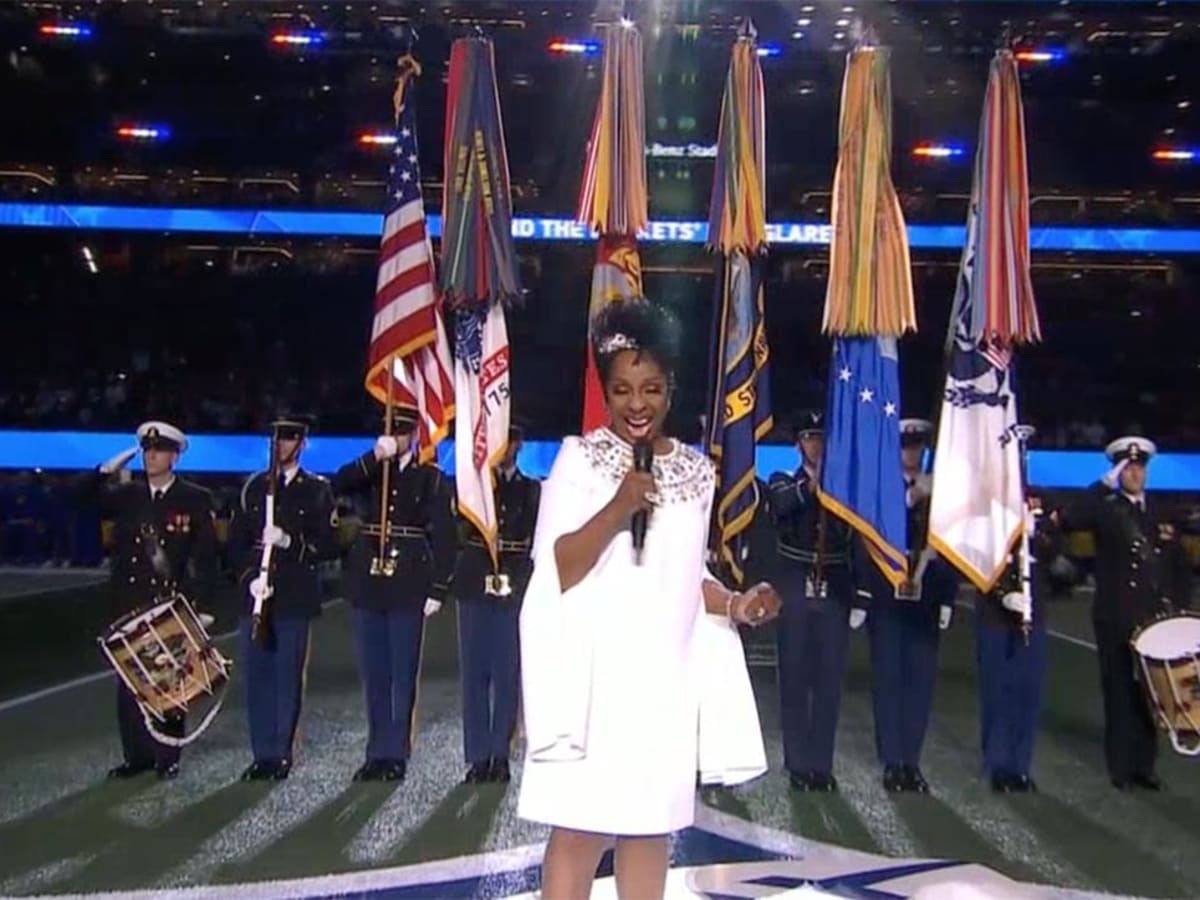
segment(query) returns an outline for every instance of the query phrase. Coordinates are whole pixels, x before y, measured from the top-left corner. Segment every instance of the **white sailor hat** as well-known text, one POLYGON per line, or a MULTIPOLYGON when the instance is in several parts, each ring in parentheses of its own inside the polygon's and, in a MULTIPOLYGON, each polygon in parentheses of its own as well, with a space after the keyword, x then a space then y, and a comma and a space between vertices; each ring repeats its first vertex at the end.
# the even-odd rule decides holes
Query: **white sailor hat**
POLYGON ((1115 463, 1123 461, 1136 462, 1147 462, 1157 451, 1156 445, 1148 439, 1138 436, 1123 436, 1111 442, 1105 449, 1105 454, 1110 461, 1115 463))
POLYGON ((908 443, 925 442, 932 435, 933 425, 929 420, 918 418, 906 418, 900 420, 898 424, 902 441, 908 443))
POLYGON ((1035 426, 1027 424, 1018 424, 1015 428, 1016 435, 1019 441, 1024 442, 1028 442, 1036 436, 1037 430, 1035 426))
POLYGON ((166 449, 181 453, 187 449, 188 441, 184 433, 176 427, 163 421, 147 421, 138 426, 136 434, 142 449, 166 449))

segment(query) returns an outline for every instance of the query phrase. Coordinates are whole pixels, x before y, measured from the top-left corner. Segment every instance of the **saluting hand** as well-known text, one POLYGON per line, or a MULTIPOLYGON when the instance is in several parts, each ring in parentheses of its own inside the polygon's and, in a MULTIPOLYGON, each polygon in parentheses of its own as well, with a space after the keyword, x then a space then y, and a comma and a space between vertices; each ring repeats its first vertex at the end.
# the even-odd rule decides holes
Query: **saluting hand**
POLYGON ((373 452, 376 460, 381 462, 394 457, 398 455, 398 443, 395 437, 390 435, 383 435, 378 437, 373 449, 373 452))

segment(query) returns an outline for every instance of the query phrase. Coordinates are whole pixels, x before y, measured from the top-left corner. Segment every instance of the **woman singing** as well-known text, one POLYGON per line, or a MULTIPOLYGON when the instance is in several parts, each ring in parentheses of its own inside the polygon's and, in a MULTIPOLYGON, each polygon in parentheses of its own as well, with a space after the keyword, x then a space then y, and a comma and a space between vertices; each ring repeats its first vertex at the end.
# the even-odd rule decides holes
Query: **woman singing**
POLYGON ((663 896, 668 865, 667 834, 692 824, 698 766, 705 781, 738 782, 763 771, 762 741, 740 644, 730 622, 759 626, 778 614, 779 598, 768 584, 733 594, 706 572, 705 563, 715 476, 708 458, 662 433, 671 400, 679 349, 674 321, 661 308, 640 299, 608 303, 592 324, 592 350, 605 394, 609 424, 583 436, 567 438, 544 485, 533 551, 535 570, 521 613, 522 686, 528 747, 517 814, 553 826, 543 866, 542 897, 552 900, 587 897, 601 856, 615 837, 615 875, 619 896, 639 900, 663 896), (643 551, 636 554, 629 524, 638 512, 649 515, 643 551), (654 450, 650 473, 634 470, 634 447, 645 442, 654 450))

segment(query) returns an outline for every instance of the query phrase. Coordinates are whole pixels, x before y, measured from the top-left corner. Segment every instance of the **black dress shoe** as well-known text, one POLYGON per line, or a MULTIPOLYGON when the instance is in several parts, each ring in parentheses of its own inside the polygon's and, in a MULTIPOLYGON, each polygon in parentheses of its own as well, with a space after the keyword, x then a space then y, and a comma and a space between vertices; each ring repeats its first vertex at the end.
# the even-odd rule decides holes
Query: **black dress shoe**
POLYGON ((810 775, 809 780, 810 790, 817 792, 826 792, 828 793, 837 792, 838 786, 836 779, 832 774, 813 771, 810 775))
POLYGON ((145 772, 149 771, 153 768, 153 764, 137 764, 125 762, 108 770, 106 777, 110 779, 123 779, 130 778, 145 772))
POLYGON ((384 780, 384 769, 386 762, 379 760, 368 760, 353 774, 353 781, 359 782, 370 781, 379 781, 384 780))
POLYGON ((1118 790, 1126 792, 1132 791, 1134 786, 1133 782, 1131 778, 1115 776, 1111 778, 1111 785, 1118 790))
POLYGON ((904 773, 905 783, 903 789, 910 792, 926 794, 930 792, 930 786, 917 766, 904 766, 904 773))
POLYGON ((400 760, 388 760, 383 763, 383 773, 380 780, 389 781, 401 781, 405 780, 407 767, 406 761, 400 760))
POLYGON ((813 789, 812 780, 812 773, 808 771, 802 772, 791 771, 789 774, 789 780, 790 786, 793 790, 801 792, 807 792, 813 789))
POLYGON ((1000 793, 1008 793, 1017 790, 1015 778, 1005 773, 995 773, 991 778, 991 788, 993 792, 1000 793))
POLYGON ((491 768, 490 763, 475 763, 470 766, 464 778, 464 784, 480 784, 491 780, 491 768))
POLYGON ((273 760, 270 778, 277 781, 282 780, 286 780, 290 774, 292 764, 290 759, 273 760))
POLYGON ((509 783, 511 780, 511 773, 508 759, 496 758, 491 761, 489 776, 489 780, 498 783, 509 783))
POLYGON ((904 768, 899 766, 886 766, 883 775, 883 786, 886 791, 890 793, 896 793, 908 790, 906 775, 904 768))
POLYGON ((243 771, 240 779, 245 782, 267 780, 272 777, 272 771, 273 763, 270 761, 264 761, 257 760, 243 771))
POLYGON ((1152 774, 1135 774, 1131 779, 1134 786, 1146 790, 1154 792, 1160 792, 1163 788, 1161 780, 1156 776, 1152 774))
POLYGON ((156 766, 156 772, 159 780, 173 780, 177 778, 180 773, 180 767, 178 763, 172 763, 164 766, 156 766))
POLYGON ((1011 791, 1019 793, 1037 793, 1038 789, 1035 781, 1029 775, 1021 775, 1013 777, 1011 785, 1011 791))

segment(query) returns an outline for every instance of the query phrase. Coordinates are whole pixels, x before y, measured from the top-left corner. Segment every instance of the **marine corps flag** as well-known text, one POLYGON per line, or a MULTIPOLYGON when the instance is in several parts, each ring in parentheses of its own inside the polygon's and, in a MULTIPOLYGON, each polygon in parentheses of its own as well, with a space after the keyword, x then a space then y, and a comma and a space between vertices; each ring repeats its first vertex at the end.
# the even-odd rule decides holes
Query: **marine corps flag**
MULTIPOLYGON (((624 22, 608 26, 604 43, 603 77, 588 149, 577 219, 600 233, 589 304, 589 323, 602 305, 616 299, 642 296, 643 288, 635 235, 648 224, 645 155, 642 39, 635 26, 624 22)), ((585 350, 586 360, 583 419, 584 433, 605 422, 603 393, 590 351, 585 350)))
POLYGON ((382 404, 403 406, 418 410, 418 454, 422 463, 434 458, 436 446, 447 433, 454 414, 454 389, 450 374, 450 353, 435 287, 434 264, 426 224, 418 160, 414 80, 420 73, 420 67, 410 55, 400 59, 400 71, 393 99, 396 135, 387 182, 387 197, 365 383, 367 392, 382 404))
POLYGON ((1003 573, 1024 526, 1024 503, 1012 348, 1041 339, 1030 274, 1028 187, 1023 114, 1017 64, 1010 50, 1000 50, 992 61, 981 125, 965 244, 947 338, 947 374, 937 431, 930 514, 929 544, 981 591, 991 591, 1003 573))
POLYGON ((873 561, 893 586, 899 587, 908 574, 905 489, 900 458, 898 336, 916 326, 906 229, 896 192, 890 178, 891 102, 887 49, 866 45, 850 53, 844 81, 839 127, 839 156, 834 180, 832 214, 833 230, 823 330, 835 337, 829 377, 825 451, 821 474, 820 503, 860 534, 873 561))
POLYGON ((496 565, 498 521, 494 497, 494 468, 507 449, 510 416, 509 353, 504 306, 520 295, 513 235, 509 174, 496 84, 493 47, 489 40, 473 37, 456 40, 451 51, 444 153, 445 188, 443 209, 442 296, 456 308, 455 388, 459 422, 455 444, 455 470, 459 512, 477 528, 496 565))
POLYGON ((734 45, 722 104, 709 223, 710 247, 724 256, 717 269, 717 293, 713 325, 711 400, 707 445, 718 469, 718 492, 714 509, 713 540, 720 560, 739 584, 743 577, 740 536, 749 527, 759 503, 754 481, 756 444, 772 427, 767 366, 769 357, 763 313, 762 264, 766 247, 765 216, 765 138, 762 70, 757 59, 753 26, 745 23, 734 45))

